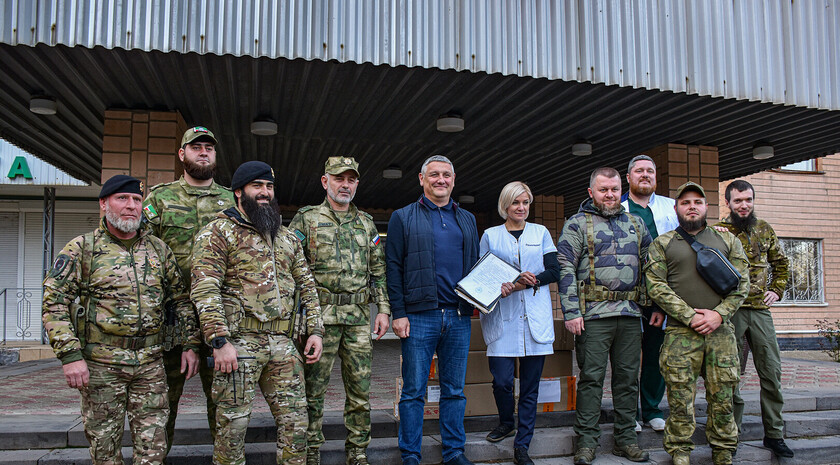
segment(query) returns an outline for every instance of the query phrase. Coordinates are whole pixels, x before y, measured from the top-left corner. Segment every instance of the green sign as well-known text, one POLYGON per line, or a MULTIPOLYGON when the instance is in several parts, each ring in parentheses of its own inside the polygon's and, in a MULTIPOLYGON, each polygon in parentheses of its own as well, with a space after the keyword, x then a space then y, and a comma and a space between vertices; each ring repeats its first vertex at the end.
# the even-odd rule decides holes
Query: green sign
POLYGON ((7 176, 10 179, 14 179, 18 176, 22 176, 26 179, 33 179, 32 175, 25 157, 23 156, 17 156, 13 162, 10 170, 7 176))

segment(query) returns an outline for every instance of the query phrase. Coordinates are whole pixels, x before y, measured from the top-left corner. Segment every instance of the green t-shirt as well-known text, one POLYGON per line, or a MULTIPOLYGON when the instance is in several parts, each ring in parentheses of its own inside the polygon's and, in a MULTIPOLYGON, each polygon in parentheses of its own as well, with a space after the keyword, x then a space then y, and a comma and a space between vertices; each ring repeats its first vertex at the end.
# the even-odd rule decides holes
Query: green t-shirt
POLYGON ((650 234, 652 240, 657 238, 658 234, 653 214, 649 206, 643 208, 628 197, 627 199, 629 208, 629 213, 635 214, 642 219, 650 234))

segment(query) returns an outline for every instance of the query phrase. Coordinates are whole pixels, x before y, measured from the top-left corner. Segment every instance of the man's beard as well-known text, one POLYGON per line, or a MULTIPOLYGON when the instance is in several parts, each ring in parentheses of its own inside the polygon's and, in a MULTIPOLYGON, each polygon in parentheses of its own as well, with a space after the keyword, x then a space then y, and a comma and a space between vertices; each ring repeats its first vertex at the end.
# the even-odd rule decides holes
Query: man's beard
POLYGON ((331 186, 328 183, 327 190, 328 196, 335 202, 340 205, 348 205, 353 199, 355 195, 355 192, 350 192, 350 197, 345 199, 346 198, 339 198, 337 192, 333 191, 331 186))
POLYGON ((188 175, 197 180, 208 180, 214 178, 216 173, 216 163, 214 163, 203 165, 194 162, 186 157, 184 157, 184 170, 188 175))
POLYGON ((257 198, 248 196, 243 192, 241 199, 241 207, 248 217, 254 228, 261 234, 274 239, 282 225, 282 217, 280 213, 279 205, 275 198, 271 198, 268 204, 261 204, 257 202, 257 198))
POLYGON ((606 205, 598 201, 593 198, 593 203, 596 208, 605 216, 612 216, 618 214, 622 208, 621 204, 617 202, 614 207, 606 207, 606 205))
POLYGON ((642 186, 640 184, 630 185, 630 191, 635 195, 644 197, 649 196, 655 191, 655 184, 651 183, 650 185, 642 186))
POLYGON ((122 219, 119 214, 113 212, 107 202, 105 205, 105 213, 106 221, 118 230, 124 233, 129 234, 138 230, 141 222, 140 218, 132 220, 130 219, 122 219))
POLYGON ((755 225, 757 221, 754 211, 751 211, 747 217, 741 217, 736 211, 732 211, 730 216, 731 222, 736 229, 740 231, 747 231, 752 229, 755 225))
POLYGON ((690 221, 685 216, 678 215, 678 220, 679 224, 686 232, 691 231, 698 231, 703 229, 707 225, 706 220, 706 214, 696 220, 690 221))

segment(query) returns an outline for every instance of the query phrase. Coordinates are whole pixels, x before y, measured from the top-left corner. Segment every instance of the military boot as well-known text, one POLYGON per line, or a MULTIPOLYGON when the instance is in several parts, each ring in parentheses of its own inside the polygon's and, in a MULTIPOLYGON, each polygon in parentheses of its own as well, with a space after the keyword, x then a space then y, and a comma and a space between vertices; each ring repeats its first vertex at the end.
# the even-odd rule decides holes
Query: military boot
POLYGON ((690 465, 690 458, 689 454, 683 453, 677 453, 672 456, 673 465, 690 465))
POLYGON ((369 465, 366 455, 365 449, 346 449, 346 465, 369 465))
POLYGON ((641 450, 637 444, 629 444, 621 446, 616 445, 613 450, 613 454, 620 457, 624 457, 633 462, 641 462, 649 460, 649 452, 641 450))
POLYGON ((321 465, 320 454, 320 448, 308 448, 307 451, 306 461, 306 465, 321 465))

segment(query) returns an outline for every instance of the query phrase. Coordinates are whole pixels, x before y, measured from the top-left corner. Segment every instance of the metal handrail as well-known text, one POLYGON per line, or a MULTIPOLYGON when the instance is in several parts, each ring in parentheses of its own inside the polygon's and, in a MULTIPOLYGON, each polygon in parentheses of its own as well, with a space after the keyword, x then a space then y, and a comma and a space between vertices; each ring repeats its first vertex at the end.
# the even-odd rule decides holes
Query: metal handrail
MULTIPOLYGON (((3 323, 1 328, 3 345, 7 342, 7 329, 10 298, 13 298, 13 306, 16 312, 15 335, 23 340, 33 335, 33 320, 31 311, 33 302, 32 299, 37 290, 32 288, 5 288, 0 290, 0 295, 3 305, 3 323)), ((38 330, 40 333, 40 319, 38 319, 38 330)))

